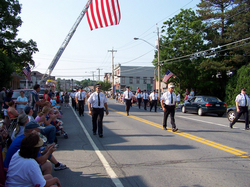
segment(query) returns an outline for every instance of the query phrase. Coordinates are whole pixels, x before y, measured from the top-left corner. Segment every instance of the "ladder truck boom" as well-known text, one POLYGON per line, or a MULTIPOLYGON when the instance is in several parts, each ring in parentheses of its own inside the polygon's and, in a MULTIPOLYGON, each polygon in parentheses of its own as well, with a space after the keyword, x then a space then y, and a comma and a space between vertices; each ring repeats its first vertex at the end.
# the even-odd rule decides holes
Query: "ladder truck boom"
POLYGON ((52 72, 60 58, 64 51, 70 41, 76 30, 81 21, 89 7, 92 1, 93 0, 88 0, 84 8, 81 12, 79 16, 69 32, 61 46, 57 52, 55 56, 49 66, 42 78, 40 82, 40 84, 45 84, 47 80, 50 76, 52 72))

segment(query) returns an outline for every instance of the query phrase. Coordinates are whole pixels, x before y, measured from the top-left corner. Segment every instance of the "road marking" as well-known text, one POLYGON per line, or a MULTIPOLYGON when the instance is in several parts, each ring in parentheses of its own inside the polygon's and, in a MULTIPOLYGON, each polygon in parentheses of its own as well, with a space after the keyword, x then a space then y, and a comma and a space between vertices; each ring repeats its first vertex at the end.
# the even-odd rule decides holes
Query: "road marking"
POLYGON ((101 152, 98 148, 89 134, 87 130, 78 116, 73 108, 71 106, 71 108, 80 124, 85 134, 93 148, 95 152, 99 158, 103 165, 103 166, 108 174, 115 185, 117 187, 123 187, 123 185, 116 174, 107 161, 101 152))
MULTIPOLYGON (((209 140, 207 140, 203 138, 179 131, 175 132, 171 132, 173 131, 169 129, 166 131, 168 131, 177 135, 179 135, 187 138, 213 147, 230 153, 244 158, 250 158, 250 157, 249 153, 223 145, 209 140)), ((128 115, 130 116, 127 116, 131 118, 147 124, 157 127, 161 129, 164 127, 160 124, 149 121, 132 115, 128 115)), ((126 116, 126 112, 121 112, 111 108, 108 108, 111 110, 122 115, 126 116)), ((198 120, 196 121, 200 121, 202 120, 198 120)))

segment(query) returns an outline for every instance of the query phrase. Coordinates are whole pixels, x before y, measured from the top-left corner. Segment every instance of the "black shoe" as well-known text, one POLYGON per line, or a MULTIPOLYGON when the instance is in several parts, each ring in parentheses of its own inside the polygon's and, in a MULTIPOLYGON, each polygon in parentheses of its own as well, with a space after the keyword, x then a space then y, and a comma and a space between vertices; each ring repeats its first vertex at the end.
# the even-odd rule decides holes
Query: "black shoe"
POLYGON ((99 134, 99 137, 102 138, 104 136, 101 134, 99 134))
POLYGON ((93 132, 93 135, 96 135, 96 132, 93 132))
POLYGON ((129 116, 129 113, 127 113, 127 116, 129 116))
POLYGON ((229 122, 229 126, 232 130, 233 127, 234 126, 230 123, 229 122))
POLYGON ((248 126, 247 128, 244 129, 246 130, 250 130, 248 126))
POLYGON ((167 128, 165 127, 163 127, 163 130, 167 130, 167 128))
POLYGON ((178 131, 178 128, 174 128, 173 127, 172 132, 174 132, 178 131))

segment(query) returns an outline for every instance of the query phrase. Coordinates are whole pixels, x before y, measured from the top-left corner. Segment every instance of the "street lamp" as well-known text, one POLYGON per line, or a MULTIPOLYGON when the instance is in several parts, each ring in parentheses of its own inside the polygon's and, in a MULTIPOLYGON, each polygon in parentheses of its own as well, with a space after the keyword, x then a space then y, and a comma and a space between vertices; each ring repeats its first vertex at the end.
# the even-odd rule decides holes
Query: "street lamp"
POLYGON ((160 47, 159 42, 159 29, 157 26, 157 47, 154 46, 145 40, 143 39, 138 38, 134 38, 134 40, 141 40, 147 43, 152 46, 156 49, 157 49, 158 53, 158 89, 159 87, 158 92, 158 97, 160 101, 161 93, 161 84, 160 69, 160 52, 159 45, 160 47))
POLYGON ((175 75, 174 74, 173 78, 178 78, 179 81, 179 91, 181 91, 180 88, 180 81, 179 77, 178 77, 175 75))

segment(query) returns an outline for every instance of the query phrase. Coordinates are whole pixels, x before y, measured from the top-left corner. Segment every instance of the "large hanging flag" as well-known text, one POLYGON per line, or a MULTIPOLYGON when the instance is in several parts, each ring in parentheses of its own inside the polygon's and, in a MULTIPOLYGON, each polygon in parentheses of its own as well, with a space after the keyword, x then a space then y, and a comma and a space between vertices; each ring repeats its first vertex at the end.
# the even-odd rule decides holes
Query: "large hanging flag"
POLYGON ((99 28, 106 27, 112 25, 118 25, 120 21, 121 17, 120 9, 118 0, 93 0, 91 3, 89 8, 86 13, 87 15, 87 19, 91 30, 99 28))
POLYGON ((167 82, 169 78, 171 78, 174 74, 169 70, 168 69, 162 81, 165 82, 167 82))
POLYGON ((24 69, 23 68, 23 73, 24 73, 28 80, 29 81, 31 82, 31 71, 29 66, 27 67, 24 69))

